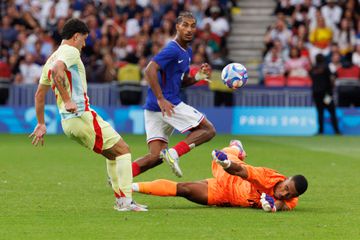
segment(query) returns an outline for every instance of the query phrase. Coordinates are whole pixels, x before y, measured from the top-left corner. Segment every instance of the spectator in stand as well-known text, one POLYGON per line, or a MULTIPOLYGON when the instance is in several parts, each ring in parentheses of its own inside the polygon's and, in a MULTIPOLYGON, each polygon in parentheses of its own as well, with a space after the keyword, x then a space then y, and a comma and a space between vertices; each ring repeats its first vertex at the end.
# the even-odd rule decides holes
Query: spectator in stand
POLYGON ((191 1, 186 1, 185 4, 184 8, 188 11, 190 11, 196 19, 198 25, 200 26, 204 25, 202 23, 202 21, 204 18, 204 13, 202 5, 202 1, 200 0, 193 0, 191 1))
POLYGON ((174 28, 173 23, 169 20, 165 19, 162 23, 160 29, 161 34, 164 44, 165 45, 174 38, 175 31, 173 30, 174 28))
POLYGON ((336 80, 338 96, 338 105, 341 107, 347 107, 351 106, 358 107, 360 106, 360 68, 357 66, 352 64, 350 54, 345 58, 344 64, 336 71, 337 80, 336 80))
POLYGON ((60 18, 57 23, 57 27, 55 32, 50 33, 50 34, 54 41, 55 46, 53 47, 56 47, 60 45, 61 43, 62 37, 61 39, 61 34, 60 34, 62 30, 65 23, 65 18, 60 18))
MULTIPOLYGON (((308 21, 316 21, 316 11, 317 11, 313 0, 303 0, 303 4, 302 2, 301 7, 303 9, 307 9, 307 17, 308 21)), ((305 24, 308 25, 308 23, 305 24)))
POLYGON ((341 19, 342 14, 342 10, 340 6, 338 5, 337 0, 326 0, 326 5, 324 5, 321 9, 321 13, 325 20, 326 25, 331 28, 334 33, 336 31, 341 19))
POLYGON ((34 62, 40 66, 44 65, 46 61, 47 57, 46 55, 42 53, 42 42, 41 40, 37 40, 35 43, 35 50, 33 54, 34 60, 34 62))
POLYGON ((151 0, 151 7, 153 12, 152 15, 153 22, 153 26, 155 29, 159 27, 160 27, 162 18, 165 13, 166 7, 165 5, 160 2, 160 0, 151 0))
POLYGON ((36 84, 38 81, 40 77, 42 68, 34 62, 34 60, 33 56, 29 53, 27 53, 24 60, 20 63, 20 78, 16 79, 16 84, 36 84))
POLYGON ((290 57, 285 63, 285 67, 286 75, 289 77, 294 77, 307 78, 308 76, 308 70, 309 72, 311 66, 307 58, 300 55, 300 51, 296 47, 292 47, 290 51, 290 57))
POLYGON ((315 63, 315 56, 316 56, 320 53, 325 56, 327 56, 330 52, 330 46, 333 36, 333 32, 330 28, 325 25, 325 21, 323 17, 319 16, 317 19, 317 26, 312 30, 311 31, 309 36, 309 40, 311 44, 310 51, 310 58, 313 63, 315 63))
POLYGON ((6 15, 2 18, 1 23, 0 33, 1 39, 1 43, 5 48, 9 48, 13 42, 17 39, 18 31, 11 25, 12 19, 8 16, 6 15))
POLYGON ((102 61, 95 73, 96 76, 100 83, 110 83, 115 80, 116 80, 117 74, 113 57, 110 53, 104 53, 102 59, 102 61))
POLYGON ((166 1, 168 2, 166 8, 165 12, 173 11, 176 17, 177 16, 184 10, 184 3, 183 5, 182 1, 174 0, 169 0, 171 1, 166 1))
POLYGON ((283 46, 280 40, 279 39, 275 39, 273 42, 273 47, 279 52, 280 56, 284 62, 285 61, 289 58, 289 48, 283 46))
POLYGON ((134 16, 135 17, 129 18, 126 22, 126 31, 125 33, 126 37, 130 38, 134 37, 140 32, 141 28, 140 26, 142 17, 142 12, 136 12, 134 16))
POLYGON ((295 10, 295 7, 292 5, 290 0, 279 0, 278 2, 275 10, 274 13, 276 15, 279 13, 283 13, 284 15, 289 17, 292 16, 295 10))
POLYGON ((352 27, 349 22, 345 17, 341 21, 340 26, 340 30, 336 33, 334 37, 334 41, 338 44, 340 52, 340 54, 344 56, 353 51, 353 49, 355 45, 356 37, 354 29, 352 27))
POLYGON ((333 52, 331 56, 331 60, 329 64, 329 68, 332 74, 335 75, 337 71, 342 65, 341 58, 341 54, 338 52, 333 52))
POLYGON ((208 24, 210 24, 211 28, 211 32, 215 34, 221 38, 221 47, 224 48, 226 47, 226 40, 225 40, 229 33, 230 29, 229 23, 228 22, 225 18, 220 15, 221 13, 221 8, 217 6, 212 6, 210 9, 210 17, 205 18, 202 23, 202 30, 208 24))
POLYGON ((307 42, 308 40, 308 32, 306 26, 303 24, 301 24, 295 29, 294 30, 290 41, 292 46, 297 46, 299 41, 307 42))
POLYGON ((6 104, 8 99, 9 93, 9 87, 11 80, 11 67, 9 63, 8 62, 7 57, 3 59, 0 59, 0 105, 2 105, 6 104))
POLYGON ((291 39, 291 31, 287 29, 284 21, 280 19, 279 18, 276 22, 275 26, 270 28, 270 29, 265 36, 265 39, 264 37, 265 44, 270 45, 272 44, 274 40, 279 40, 284 48, 287 48, 291 39))
POLYGON ((309 21, 310 21, 308 17, 308 8, 299 4, 299 5, 296 6, 295 11, 292 16, 291 20, 292 24, 292 27, 296 29, 298 26, 303 25, 308 25, 309 21))
POLYGON ((137 4, 137 0, 129 0, 129 1, 128 5, 124 8, 124 14, 126 15, 126 19, 130 19, 135 18, 136 14, 140 14, 142 17, 142 14, 144 10, 141 6, 137 4))
POLYGON ((312 80, 313 84, 312 85, 313 97, 317 111, 318 119, 318 134, 324 134, 324 110, 326 109, 329 111, 333 128, 336 134, 340 134, 336 113, 335 106, 333 98, 333 86, 331 78, 331 73, 326 63, 326 59, 321 53, 316 56, 316 61, 314 66, 311 70, 310 73, 312 80))
POLYGON ((92 49, 97 41, 99 41, 101 38, 102 37, 101 30, 98 25, 97 19, 95 15, 88 15, 86 19, 86 23, 90 31, 88 38, 86 40, 86 45, 83 49, 85 55, 87 56, 91 55, 93 51, 92 49))
POLYGON ((352 63, 357 66, 360 67, 360 40, 356 45, 355 51, 352 56, 352 63))
POLYGON ((116 44, 112 50, 115 55, 116 59, 116 61, 121 61, 125 60, 127 56, 132 50, 131 45, 130 47, 127 43, 127 39, 124 34, 121 34, 118 38, 116 44))
POLYGON ((265 58, 263 66, 263 74, 266 78, 267 75, 279 76, 283 76, 285 72, 284 63, 283 59, 281 57, 280 53, 277 48, 273 47, 270 51, 265 58))
POLYGON ((11 54, 10 54, 8 62, 10 66, 11 70, 11 78, 12 82, 18 82, 20 77, 20 64, 21 58, 19 54, 15 53, 11 54))
POLYGON ((360 80, 360 68, 352 63, 351 56, 351 54, 348 54, 345 58, 345 60, 341 67, 336 71, 337 78, 342 79, 349 79, 360 80))
POLYGON ((300 55, 303 57, 306 57, 309 61, 311 64, 310 58, 310 54, 308 49, 306 45, 305 45, 306 43, 302 40, 300 40, 297 44, 296 46, 299 50, 300 51, 300 55))

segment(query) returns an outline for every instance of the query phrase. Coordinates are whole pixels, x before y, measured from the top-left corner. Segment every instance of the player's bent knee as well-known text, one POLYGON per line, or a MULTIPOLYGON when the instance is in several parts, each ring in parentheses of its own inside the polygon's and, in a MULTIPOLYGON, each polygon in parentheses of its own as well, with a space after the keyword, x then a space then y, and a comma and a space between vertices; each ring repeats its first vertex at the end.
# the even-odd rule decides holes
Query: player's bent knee
POLYGON ((208 130, 209 139, 213 139, 211 138, 215 137, 216 133, 216 129, 211 125, 209 129, 208 130))

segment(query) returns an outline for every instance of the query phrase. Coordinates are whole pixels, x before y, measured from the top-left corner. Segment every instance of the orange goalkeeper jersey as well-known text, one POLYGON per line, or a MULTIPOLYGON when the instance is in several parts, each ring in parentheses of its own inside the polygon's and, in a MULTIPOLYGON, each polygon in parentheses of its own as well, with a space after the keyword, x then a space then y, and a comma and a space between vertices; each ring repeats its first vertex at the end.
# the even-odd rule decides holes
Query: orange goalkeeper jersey
MULTIPOLYGON (((208 194, 220 199, 213 199, 215 205, 226 205, 261 208, 260 197, 262 192, 274 197, 274 193, 273 188, 277 183, 286 180, 285 176, 272 169, 261 167, 255 167, 248 165, 237 157, 239 149, 228 147, 223 149, 223 150, 231 161, 243 164, 246 168, 248 172, 248 178, 245 180, 240 177, 228 174, 224 169, 213 161, 212 166, 212 173, 216 180, 216 189, 216 194, 208 194), (224 194, 218 194, 220 192, 224 194)), ((297 205, 298 197, 285 201, 286 205, 291 209, 297 205)))

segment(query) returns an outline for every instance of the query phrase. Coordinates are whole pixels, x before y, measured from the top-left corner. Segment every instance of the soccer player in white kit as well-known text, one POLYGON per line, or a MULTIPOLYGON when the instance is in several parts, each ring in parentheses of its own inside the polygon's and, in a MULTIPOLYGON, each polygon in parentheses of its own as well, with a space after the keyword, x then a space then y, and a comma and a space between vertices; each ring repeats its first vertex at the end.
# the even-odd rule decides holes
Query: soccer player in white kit
POLYGON ((44 113, 45 97, 47 92, 51 87, 54 92, 57 104, 62 121, 61 121, 64 132, 68 137, 99 154, 102 154, 106 159, 108 173, 116 199, 114 208, 119 211, 147 211, 146 206, 135 203, 132 198, 132 191, 131 187, 132 181, 131 154, 128 146, 118 133, 91 108, 87 94, 87 86, 85 68, 80 57, 80 51, 85 45, 85 40, 88 36, 89 30, 85 23, 77 19, 70 19, 65 24, 62 31, 63 42, 59 47, 49 58, 43 68, 37 91, 35 97, 35 106, 38 123, 34 131, 30 136, 34 145, 43 144, 46 131, 44 113))

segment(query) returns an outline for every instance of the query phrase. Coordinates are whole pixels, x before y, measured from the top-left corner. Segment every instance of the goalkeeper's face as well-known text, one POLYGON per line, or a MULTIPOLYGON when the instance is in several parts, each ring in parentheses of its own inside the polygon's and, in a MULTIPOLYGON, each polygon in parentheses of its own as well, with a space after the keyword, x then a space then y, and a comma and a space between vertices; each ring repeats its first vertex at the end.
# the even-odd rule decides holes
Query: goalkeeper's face
POLYGON ((274 191, 274 197, 279 200, 287 200, 298 196, 298 194, 295 187, 295 182, 290 179, 287 179, 282 182, 280 182, 275 186, 274 191))

